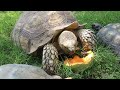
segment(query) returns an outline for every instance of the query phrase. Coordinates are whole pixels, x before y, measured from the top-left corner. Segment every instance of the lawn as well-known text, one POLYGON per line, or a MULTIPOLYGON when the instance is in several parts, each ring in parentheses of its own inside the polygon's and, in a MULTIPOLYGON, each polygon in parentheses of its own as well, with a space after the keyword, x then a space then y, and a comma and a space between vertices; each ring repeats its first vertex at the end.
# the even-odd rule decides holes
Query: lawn
MULTIPOLYGON (((16 11, 8 11, 4 12, 0 12, 0 65, 7 64, 17 63, 18 64, 27 64, 36 66, 40 66, 41 64, 41 58, 39 57, 34 57, 30 55, 26 55, 23 51, 18 48, 19 47, 14 46, 13 42, 11 40, 10 35, 15 25, 15 24, 19 17, 21 13, 22 12, 16 11)), ((119 57, 114 54, 109 48, 110 47, 105 47, 105 46, 99 43, 98 42, 95 52, 95 56, 94 61, 95 61, 93 66, 82 73, 73 73, 70 68, 64 67, 59 70, 58 74, 63 77, 72 77, 76 79, 113 79, 120 79, 120 70, 119 57)), ((118 11, 79 11, 79 12, 74 11, 74 15, 80 23, 87 23, 86 28, 91 28, 91 24, 95 22, 101 23, 102 25, 106 25, 109 23, 116 23, 120 22, 120 12, 118 11)))

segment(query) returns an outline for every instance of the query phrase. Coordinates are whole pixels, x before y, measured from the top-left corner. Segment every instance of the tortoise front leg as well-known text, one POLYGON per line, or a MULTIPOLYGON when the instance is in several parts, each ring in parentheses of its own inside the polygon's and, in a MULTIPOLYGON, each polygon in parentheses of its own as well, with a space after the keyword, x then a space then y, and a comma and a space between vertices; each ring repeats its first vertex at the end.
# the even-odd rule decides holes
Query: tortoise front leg
POLYGON ((81 29, 77 31, 78 36, 82 44, 83 50, 84 51, 86 52, 87 51, 93 50, 92 51, 95 49, 96 41, 96 37, 94 33, 95 32, 89 29, 81 29))
POLYGON ((58 64, 59 59, 58 58, 58 52, 56 48, 51 44, 48 44, 44 46, 43 49, 42 63, 42 67, 44 70, 45 71, 49 74, 51 74, 51 75, 55 74, 56 69, 58 64))

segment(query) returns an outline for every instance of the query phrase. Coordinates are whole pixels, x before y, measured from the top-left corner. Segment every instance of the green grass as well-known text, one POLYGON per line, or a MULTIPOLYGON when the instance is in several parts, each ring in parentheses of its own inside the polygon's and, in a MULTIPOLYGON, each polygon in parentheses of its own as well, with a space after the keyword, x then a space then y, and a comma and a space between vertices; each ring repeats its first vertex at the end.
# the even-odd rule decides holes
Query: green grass
POLYGON ((17 46, 16 48, 11 40, 11 37, 10 36, 11 32, 13 29, 15 25, 15 24, 19 17, 21 13, 17 11, 18 12, 12 11, 8 12, 0 12, 0 65, 12 63, 26 64, 39 65, 40 63, 40 61, 36 58, 38 57, 33 57, 29 56, 22 52, 22 50, 20 50, 17 46))
MULTIPOLYGON (((58 74, 63 77, 72 77, 76 79, 90 79, 88 78, 95 79, 120 79, 120 66, 119 62, 120 58, 113 53, 112 52, 109 48, 110 47, 105 47, 105 46, 99 43, 98 42, 95 52, 94 64, 93 66, 82 73, 73 73, 71 69, 67 67, 63 66, 63 67, 59 69, 58 74)), ((18 11, 9 11, 5 12, 0 12, 0 65, 7 64, 17 63, 18 64, 27 64, 31 65, 40 66, 41 64, 41 58, 37 57, 34 57, 30 55, 27 55, 21 50, 17 47, 13 45, 13 42, 11 41, 10 34, 13 29, 15 24, 19 17, 21 13, 18 11)), ((95 22, 101 23, 102 25, 106 25, 109 23, 119 23, 120 21, 120 12, 118 11, 84 11, 80 11, 78 12, 74 12, 74 14, 77 19, 80 23, 87 23, 86 28, 91 28, 91 24, 95 22)))

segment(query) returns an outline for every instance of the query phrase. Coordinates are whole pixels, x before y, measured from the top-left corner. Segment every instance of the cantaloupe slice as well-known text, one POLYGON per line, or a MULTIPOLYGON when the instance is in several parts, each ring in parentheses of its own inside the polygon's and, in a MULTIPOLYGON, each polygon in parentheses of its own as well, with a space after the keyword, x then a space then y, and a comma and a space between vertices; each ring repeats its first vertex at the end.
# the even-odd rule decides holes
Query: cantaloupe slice
POLYGON ((86 52, 89 54, 85 57, 82 57, 82 58, 76 55, 72 58, 69 58, 64 61, 64 64, 67 66, 73 67, 71 68, 75 70, 75 71, 78 70, 84 70, 88 68, 90 66, 91 66, 93 59, 94 55, 95 54, 91 51, 86 52))
POLYGON ((81 59, 79 56, 75 55, 73 59, 71 58, 65 60, 64 63, 66 66, 72 66, 78 64, 82 64, 84 62, 82 57, 81 59))

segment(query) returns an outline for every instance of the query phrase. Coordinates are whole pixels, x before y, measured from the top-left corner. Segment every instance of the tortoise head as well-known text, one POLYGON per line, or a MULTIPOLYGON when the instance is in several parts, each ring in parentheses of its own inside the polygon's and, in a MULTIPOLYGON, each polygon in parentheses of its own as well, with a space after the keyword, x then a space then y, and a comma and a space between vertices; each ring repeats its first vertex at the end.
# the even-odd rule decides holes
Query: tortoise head
POLYGON ((74 54, 77 49, 78 49, 77 44, 78 46, 77 38, 74 34, 73 32, 69 31, 63 31, 60 35, 58 39, 59 46, 60 46, 63 51, 67 54, 74 54))
POLYGON ((102 27, 102 25, 98 23, 93 23, 92 25, 92 29, 96 31, 99 31, 102 27))

